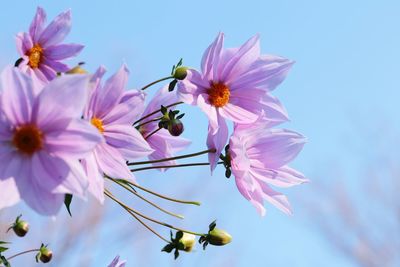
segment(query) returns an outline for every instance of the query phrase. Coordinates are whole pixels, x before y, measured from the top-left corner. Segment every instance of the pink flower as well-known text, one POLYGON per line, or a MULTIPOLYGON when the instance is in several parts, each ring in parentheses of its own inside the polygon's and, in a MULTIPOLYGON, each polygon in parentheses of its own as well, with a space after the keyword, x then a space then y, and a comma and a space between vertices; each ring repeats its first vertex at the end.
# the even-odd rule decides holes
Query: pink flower
MULTIPOLYGON (((172 136, 167 130, 161 129, 147 139, 146 140, 150 146, 150 147, 154 149, 153 153, 149 155, 149 160, 155 160, 172 157, 175 153, 180 151, 188 147, 191 143, 191 141, 181 137, 172 136)), ((145 109, 141 117, 143 117, 161 108, 161 105, 166 106, 180 101, 176 93, 177 92, 168 92, 168 87, 166 86, 159 90, 149 103, 145 109)), ((158 128, 158 122, 152 122, 142 126, 138 129, 141 134, 145 137, 149 135, 158 128)), ((153 166, 168 165, 174 165, 177 163, 174 161, 168 161, 166 162, 158 163, 154 163, 153 166)), ((160 112, 142 121, 141 123, 160 117, 161 117, 161 112, 160 112)), ((175 109, 172 106, 171 109, 175 109)))
POLYGON ((210 148, 215 148, 218 152, 209 154, 210 163, 213 170, 221 152, 227 141, 228 131, 225 119, 242 124, 252 123, 258 119, 264 111, 267 115, 266 119, 273 121, 277 123, 287 120, 286 112, 277 99, 267 94, 283 81, 294 62, 280 57, 268 55, 260 55, 259 35, 254 36, 239 48, 223 49, 224 34, 220 33, 214 42, 208 47, 203 56, 201 66, 202 74, 195 70, 189 70, 186 79, 178 84, 178 90, 183 100, 187 103, 199 106, 207 115, 209 119, 209 131, 207 143, 210 148))
POLYGON ((60 61, 76 56, 85 46, 77 44, 60 44, 65 38, 70 31, 71 27, 71 12, 68 10, 60 14, 45 28, 46 18, 46 12, 38 6, 36 14, 29 28, 29 32, 19 33, 16 38, 17 49, 23 61, 18 65, 21 69, 36 80, 43 82, 49 81, 55 78, 57 72, 67 72, 70 68, 60 61))
POLYGON ((126 261, 120 261, 119 258, 121 257, 117 256, 116 256, 112 262, 107 266, 110 267, 125 267, 126 261))
POLYGON ((63 203, 64 195, 68 193, 84 197, 88 185, 87 178, 78 160, 90 153, 102 139, 94 127, 80 119, 87 96, 87 88, 89 77, 85 75, 73 75, 57 78, 44 87, 40 94, 35 96, 32 80, 18 69, 9 67, 2 74, 1 79, 3 91, 1 96, 0 117, 0 179, 11 192, 0 195, 1 201, 3 207, 13 204, 18 200, 18 196, 37 212, 46 215, 55 215, 63 203))
POLYGON ((137 91, 128 95, 125 91, 129 73, 126 66, 122 66, 119 71, 107 80, 103 86, 101 83, 101 78, 106 70, 102 68, 99 69, 92 80, 94 86, 84 113, 84 119, 90 121, 98 130, 104 138, 103 142, 97 145, 94 151, 82 161, 89 179, 89 191, 102 203, 104 200, 104 174, 114 178, 126 179, 132 177, 132 175, 126 163, 127 160, 140 158, 148 155, 154 151, 147 143, 142 136, 132 125, 137 113, 136 108, 140 111, 144 100, 143 95, 137 91))
POLYGON ((286 196, 273 190, 269 185, 280 187, 288 187, 300 184, 308 181, 302 174, 286 165, 294 159, 301 150, 306 141, 304 137, 295 132, 279 129, 270 129, 257 123, 254 125, 236 126, 233 134, 230 139, 229 146, 229 154, 231 158, 231 167, 238 188, 241 194, 255 206, 257 210, 262 216, 265 215, 265 209, 263 203, 266 200, 287 214, 291 214, 291 208, 286 196))

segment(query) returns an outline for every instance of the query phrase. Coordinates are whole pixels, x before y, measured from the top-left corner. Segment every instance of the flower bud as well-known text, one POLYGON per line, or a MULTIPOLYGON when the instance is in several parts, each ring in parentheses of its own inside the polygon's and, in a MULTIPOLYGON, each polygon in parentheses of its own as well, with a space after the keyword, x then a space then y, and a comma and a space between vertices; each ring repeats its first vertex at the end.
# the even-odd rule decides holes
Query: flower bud
POLYGON ((51 261, 53 255, 52 251, 47 248, 47 246, 46 246, 42 244, 42 245, 37 255, 36 256, 36 260, 37 262, 40 261, 43 263, 47 263, 51 261))
POLYGON ((225 231, 220 229, 214 228, 211 232, 210 230, 207 236, 207 240, 209 243, 209 244, 217 246, 222 246, 227 244, 231 242, 232 238, 232 236, 225 231))
POLYGON ((28 233, 29 229, 29 224, 27 222, 18 220, 16 223, 14 223, 12 228, 16 235, 20 237, 23 237, 28 233))
POLYGON ((179 241, 180 245, 181 243, 183 247, 182 251, 183 250, 187 252, 191 252, 195 245, 195 235, 186 233, 184 233, 182 237, 179 241))
POLYGON ((71 69, 66 72, 66 74, 87 74, 87 71, 81 67, 84 63, 79 63, 78 65, 71 69))
POLYGON ((173 136, 178 136, 182 134, 184 130, 184 126, 182 122, 178 119, 172 119, 168 124, 168 129, 169 133, 173 136))
POLYGON ((173 76, 175 79, 180 80, 184 80, 187 75, 187 70, 190 68, 186 67, 179 67, 177 68, 176 68, 174 73, 173 76))

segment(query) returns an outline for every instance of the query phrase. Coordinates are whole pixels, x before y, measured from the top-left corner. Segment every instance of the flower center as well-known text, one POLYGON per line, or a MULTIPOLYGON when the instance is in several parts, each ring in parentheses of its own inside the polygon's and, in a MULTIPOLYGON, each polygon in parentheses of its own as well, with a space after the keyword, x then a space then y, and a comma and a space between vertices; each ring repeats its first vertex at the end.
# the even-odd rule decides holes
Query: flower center
POLYGON ((21 152, 30 155, 39 150, 42 149, 43 145, 43 136, 42 132, 34 125, 28 124, 18 128, 15 130, 12 142, 17 149, 21 152))
POLYGON ((99 131, 101 133, 105 132, 104 131, 103 124, 102 120, 99 119, 95 117, 94 116, 91 120, 91 124, 95 126, 99 131))
POLYGON ((29 59, 28 65, 32 68, 38 68, 42 60, 43 51, 42 47, 38 44, 36 44, 27 52, 27 57, 28 55, 29 59))
POLYGON ((213 106, 218 107, 222 107, 228 103, 229 101, 230 95, 230 91, 229 87, 222 83, 212 83, 210 88, 206 91, 209 96, 209 101, 213 106))

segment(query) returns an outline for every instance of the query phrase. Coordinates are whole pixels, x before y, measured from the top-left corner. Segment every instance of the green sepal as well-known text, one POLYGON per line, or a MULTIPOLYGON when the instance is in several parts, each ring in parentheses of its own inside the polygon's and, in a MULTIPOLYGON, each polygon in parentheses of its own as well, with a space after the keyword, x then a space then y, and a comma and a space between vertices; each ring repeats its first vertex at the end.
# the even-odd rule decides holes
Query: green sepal
POLYGON ((73 195, 71 194, 65 194, 65 196, 64 203, 68 212, 71 217, 72 217, 72 212, 71 214, 70 206, 72 201, 73 195))

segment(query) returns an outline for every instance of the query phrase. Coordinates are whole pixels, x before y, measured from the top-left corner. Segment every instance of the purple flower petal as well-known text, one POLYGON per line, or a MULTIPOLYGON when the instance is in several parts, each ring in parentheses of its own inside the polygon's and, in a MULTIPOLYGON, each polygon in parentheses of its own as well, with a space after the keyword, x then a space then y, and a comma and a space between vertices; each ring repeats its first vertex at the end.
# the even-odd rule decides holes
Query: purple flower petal
POLYGON ((98 162, 99 167, 102 171, 104 173, 111 177, 121 179, 129 179, 132 175, 129 169, 126 164, 126 161, 118 150, 118 149, 104 143, 97 146, 95 150, 96 161, 98 162))
POLYGON ((202 58, 201 67, 203 75, 209 80, 213 80, 213 77, 215 77, 216 68, 217 68, 221 53, 224 41, 224 35, 223 33, 219 33, 217 37, 213 43, 208 47, 204 54, 202 58))
POLYGON ((71 26, 71 14, 70 10, 67 10, 56 17, 43 31, 39 38, 38 43, 40 43, 43 48, 47 48, 48 47, 59 43, 65 39, 66 35, 70 32, 71 26))
POLYGON ((88 178, 89 182, 88 192, 89 191, 102 205, 104 202, 104 180, 103 173, 99 170, 98 165, 95 158, 94 153, 91 153, 91 154, 81 161, 82 165, 83 166, 88 178))
POLYGON ((213 126, 210 122, 209 126, 207 140, 207 147, 210 149, 216 149, 216 153, 209 153, 208 156, 210 164, 210 168, 212 172, 215 168, 216 168, 219 157, 222 151, 227 143, 228 135, 228 129, 226 123, 221 116, 218 116, 218 121, 216 125, 219 125, 217 126, 213 126), (213 128, 216 127, 218 128, 213 128))
POLYGON ((242 103, 238 102, 236 105, 229 103, 227 103, 224 107, 220 108, 219 112, 223 117, 231 120, 237 123, 249 124, 250 123, 254 122, 258 119, 261 114, 261 110, 252 113, 251 107, 250 105, 249 108, 246 108, 246 103, 242 103), (242 107, 238 104, 243 104, 244 107, 242 107))
POLYGON ((12 123, 18 125, 29 123, 31 119, 31 111, 34 99, 32 84, 32 82, 30 78, 22 73, 18 68, 8 67, 1 73, 1 82, 3 90, 1 99, 2 101, 2 109, 4 113, 10 121, 12 123))
POLYGON ((82 50, 85 46, 78 44, 58 44, 60 45, 55 45, 47 47, 45 53, 45 57, 48 59, 53 60, 57 60, 55 61, 66 59, 77 56, 82 50))
POLYGON ((285 213, 289 215, 293 214, 292 213, 291 207, 289 202, 287 198, 284 194, 277 192, 272 189, 267 185, 264 183, 260 183, 260 185, 264 194, 263 193, 263 198, 265 199, 272 204, 285 213))
MULTIPOLYGON (((16 44, 17 50, 21 57, 24 57, 29 50, 33 47, 33 42, 30 35, 27 33, 18 33, 16 37, 16 44)), ((25 64, 25 66, 28 62, 28 60, 25 64)), ((19 64, 22 65, 25 63, 23 63, 19 64)))
POLYGON ((38 43, 39 38, 44 28, 44 25, 46 21, 46 12, 40 7, 38 7, 34 18, 31 23, 30 27, 29 28, 29 33, 32 38, 34 44, 38 43))
POLYGON ((21 198, 17 187, 14 178, 10 178, 5 180, 0 180, 0 186, 2 193, 2 194, 0 198, 0 210, 4 208, 10 207, 13 206, 19 202, 21 198))

